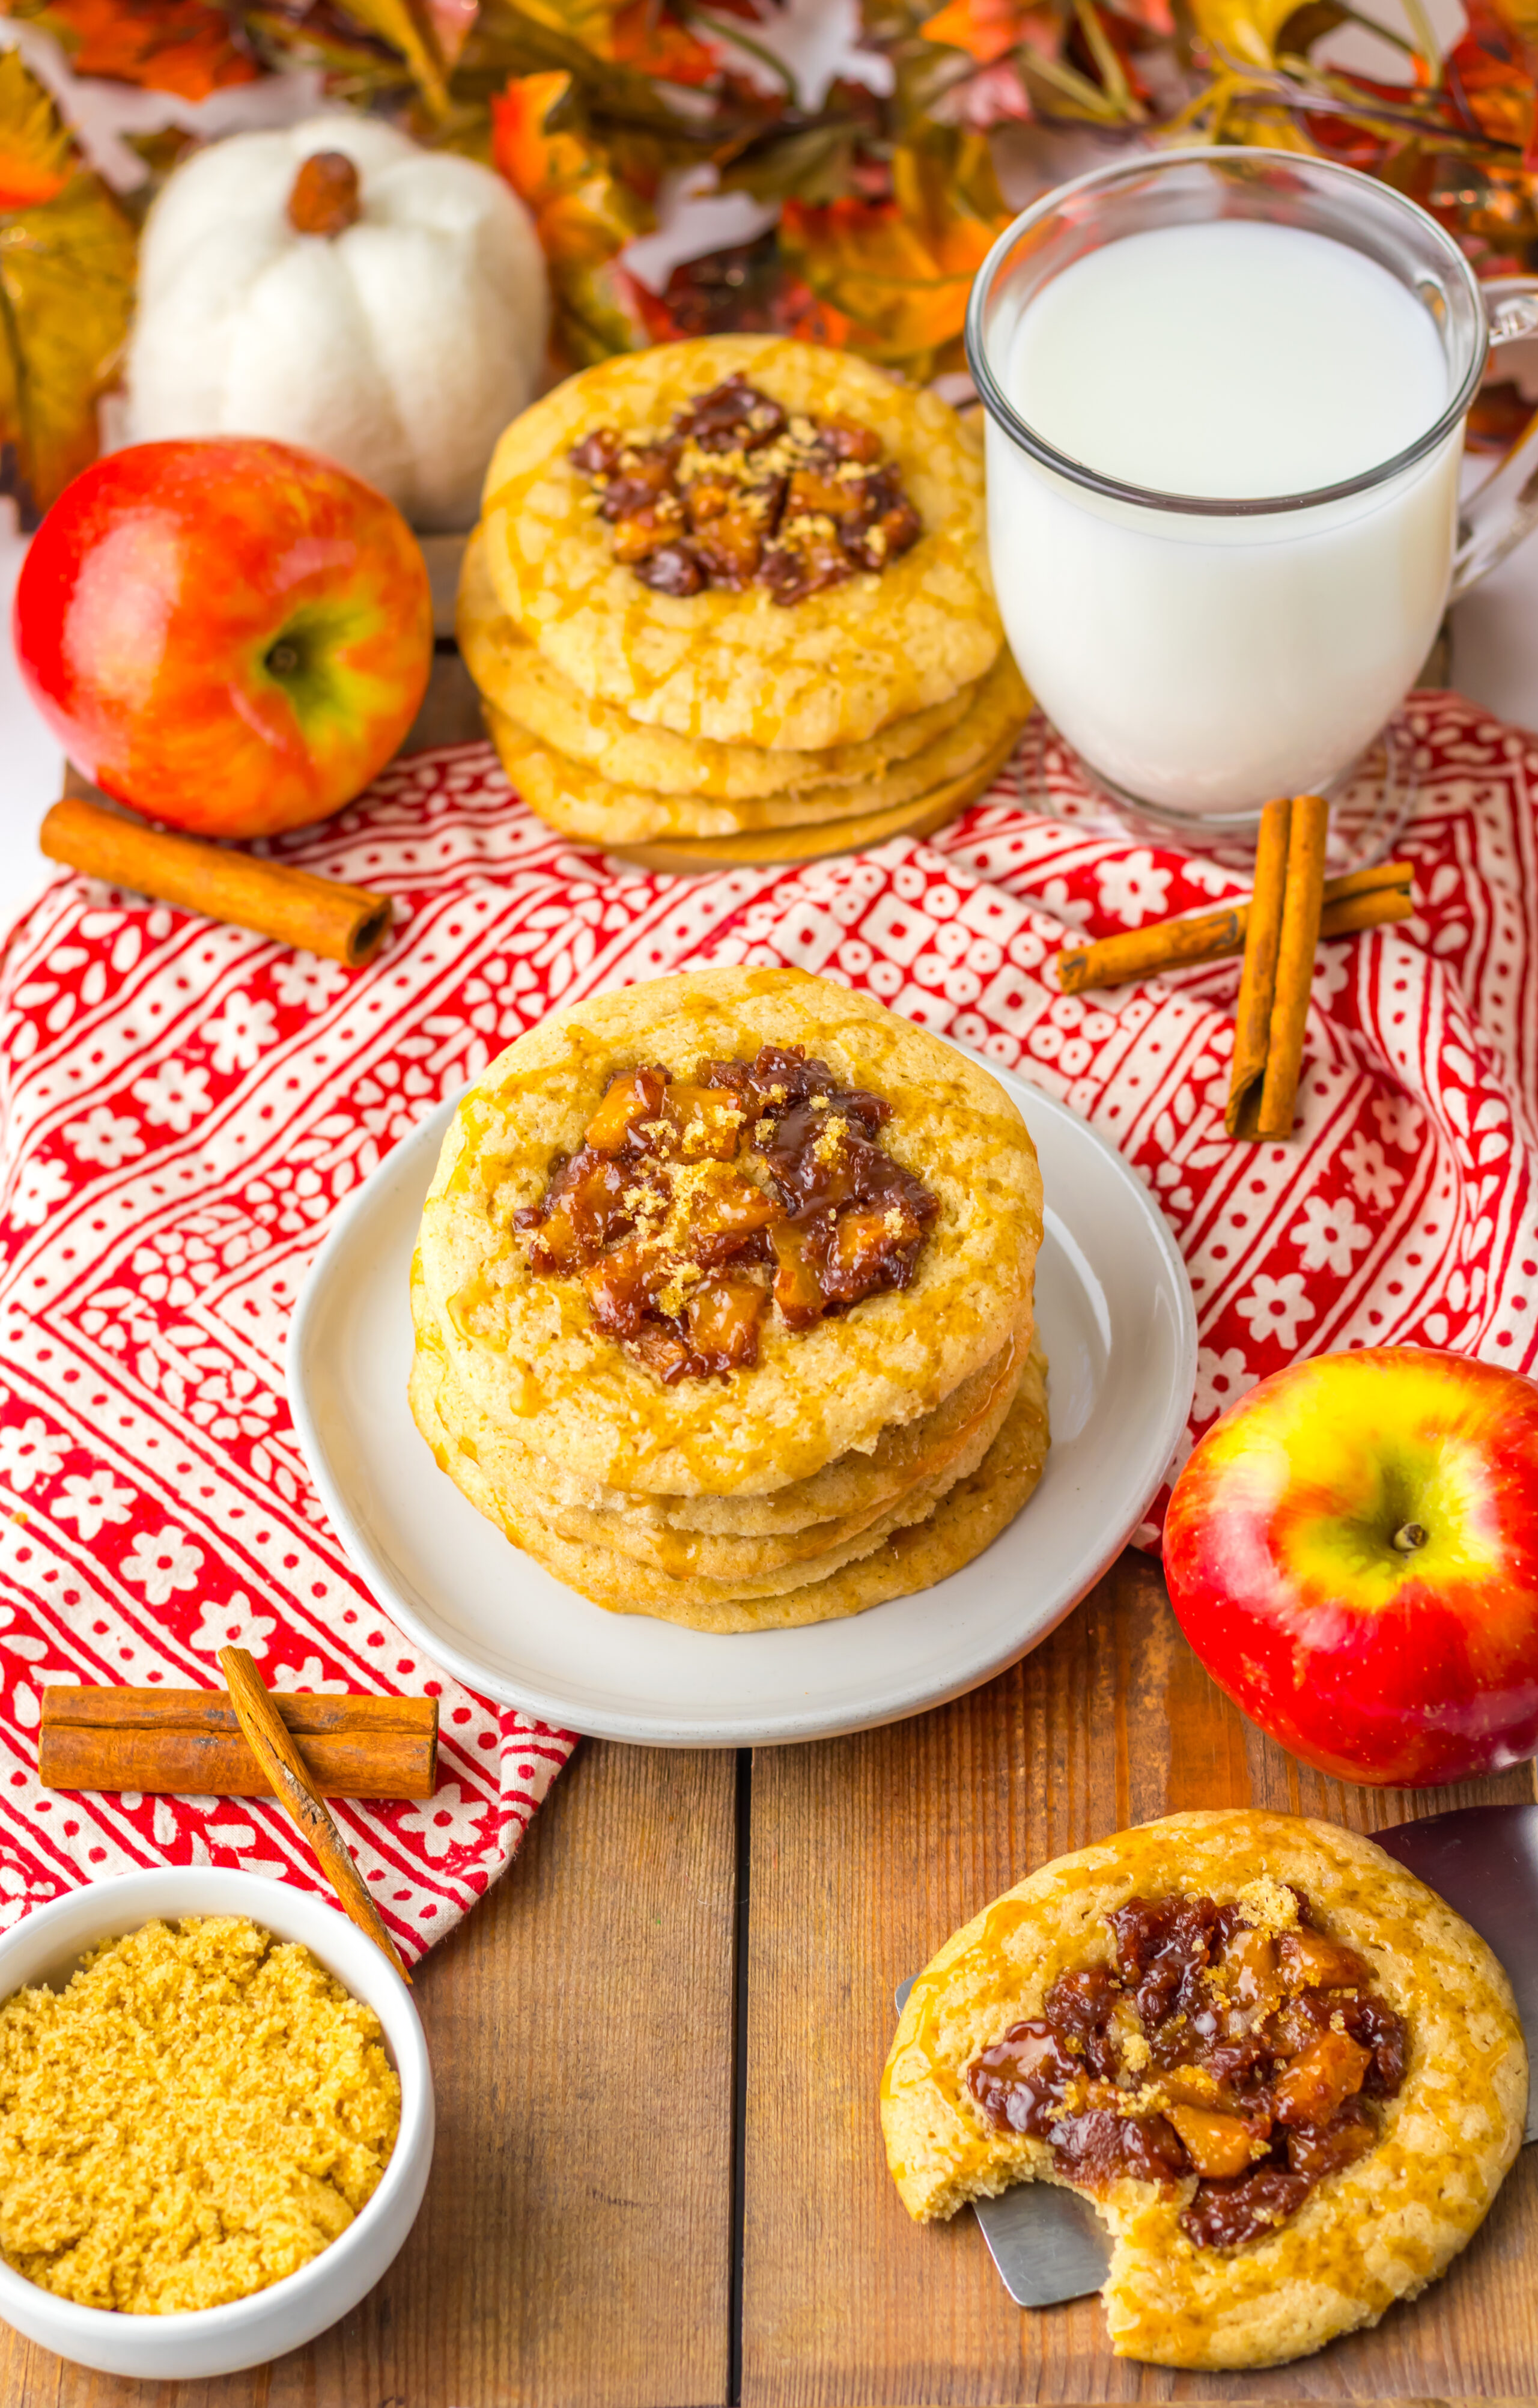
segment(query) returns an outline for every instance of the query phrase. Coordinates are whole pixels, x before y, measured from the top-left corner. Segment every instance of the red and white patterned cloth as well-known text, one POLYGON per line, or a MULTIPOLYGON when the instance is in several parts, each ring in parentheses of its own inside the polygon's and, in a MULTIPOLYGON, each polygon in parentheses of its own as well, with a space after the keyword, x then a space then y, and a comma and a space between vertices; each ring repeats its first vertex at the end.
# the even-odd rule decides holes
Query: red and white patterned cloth
POLYGON ((1046 750, 1052 815, 1021 807, 1014 772, 937 838, 807 867, 677 881, 616 867, 555 837, 514 801, 488 747, 468 745, 397 763, 338 822, 280 845, 283 857, 396 897, 397 932, 373 968, 357 974, 74 878, 52 885, 14 932, 0 968, 7 1114, 0 1168, 5 1397, 0 1409, 0 1927, 37 1899, 103 1871, 164 1861, 243 1863, 319 1885, 285 1820, 266 1803, 49 1795, 36 1784, 38 1688, 51 1681, 213 1684, 220 1643, 250 1646, 271 1685, 436 1691, 443 1701, 440 1790, 429 1804, 338 1809, 386 1919, 409 1954, 442 1936, 507 1862, 572 1742, 463 1691, 402 1640, 352 1575, 309 1487, 283 1399, 280 1363, 288 1311, 332 1210, 413 1124, 556 1003, 702 962, 789 962, 869 989, 912 1019, 976 1045, 1086 1115, 1145 1179, 1177 1233, 1192 1275, 1202 1342, 1191 1434, 1258 1378, 1300 1355, 1367 1342, 1445 1344, 1527 1369, 1538 1344, 1538 738, 1491 722, 1453 695, 1412 698, 1420 797, 1401 847, 1416 863, 1417 917, 1396 928, 1321 949, 1296 1142, 1234 1146, 1222 1134, 1237 967, 1221 964, 1101 996, 1056 994, 1047 963, 1061 942, 1131 927, 1243 891, 1228 872, 1132 841, 1102 820, 1063 758, 1046 750))

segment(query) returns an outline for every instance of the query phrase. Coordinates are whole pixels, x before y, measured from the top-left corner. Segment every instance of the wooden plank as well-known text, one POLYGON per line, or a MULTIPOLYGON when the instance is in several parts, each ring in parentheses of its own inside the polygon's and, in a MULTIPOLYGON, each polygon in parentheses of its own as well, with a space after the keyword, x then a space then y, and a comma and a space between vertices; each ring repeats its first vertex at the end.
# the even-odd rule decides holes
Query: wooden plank
POLYGON ((434 2171, 421 2216, 394 2269, 358 2309, 309 2348, 246 2374, 187 2387, 122 2384, 67 2366, 0 2327, 0 2401, 45 2408, 716 2408, 727 2395, 731 2255, 731 2106, 735 1903, 735 1768, 732 1755, 651 1752, 586 1742, 560 1778, 510 1872, 424 1968, 415 1989, 435 2067, 438 2123, 434 2171))
MULTIPOLYGON (((894 2024, 892 1991, 956 1927, 1040 1861, 1176 1807, 1251 1802, 1327 1814, 1362 1829, 1475 1799, 1532 1797, 1531 1768, 1460 1789, 1416 1794, 1344 1789, 1299 1767, 1252 1727, 1207 1678, 1179 1633, 1155 1567, 1129 1553, 1051 1641, 985 1689, 917 1721, 825 1746, 761 1753, 755 1760, 748 2000, 743 2408, 812 2408, 816 2405, 1213 2398, 1213 2378, 1141 2367, 1111 2356, 1097 2300, 1036 2314, 1015 2309, 999 2283, 970 2215, 922 2229, 910 2223, 884 2172, 877 2108, 878 2079, 894 2024)), ((1537 2151, 1525 2152, 1478 2238, 1440 2286, 1368 2333, 1272 2374, 1222 2379, 1224 2400, 1538 2395, 1538 2298, 1523 2263, 1538 2238, 1537 2151)))

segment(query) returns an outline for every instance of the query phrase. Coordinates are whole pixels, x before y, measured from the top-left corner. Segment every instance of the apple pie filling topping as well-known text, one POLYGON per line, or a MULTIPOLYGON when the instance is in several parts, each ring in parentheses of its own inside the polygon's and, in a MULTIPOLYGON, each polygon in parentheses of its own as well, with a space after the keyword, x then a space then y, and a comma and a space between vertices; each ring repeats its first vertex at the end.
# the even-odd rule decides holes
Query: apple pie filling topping
POLYGON ((530 1268, 539 1277, 580 1276, 596 1323, 668 1383, 754 1367, 761 1325, 771 1309, 798 1331, 877 1292, 908 1286, 940 1200, 884 1150, 879 1136, 893 1109, 882 1097, 840 1086, 826 1064, 795 1049, 761 1048, 754 1062, 706 1061, 685 1081, 652 1065, 614 1075, 575 1154, 556 1163, 543 1200, 514 1214, 514 1226, 532 1234, 530 1268))
POLYGON ((1374 2103, 1394 2097, 1404 2076, 1407 2043, 1403 2018, 1372 1989, 1370 1969, 1358 1956, 1315 1928, 1303 1893, 1263 1880, 1226 1906, 1189 1892, 1156 1899, 1135 1898, 1109 1915, 1115 1961, 1064 1973, 1046 1994, 1041 2016, 1016 2024, 966 2069, 968 2088, 991 2125, 1046 2140, 1063 2177, 1093 2193, 1126 2176, 1169 2186, 1199 2178, 1179 2222, 1197 2246, 1229 2250, 1259 2237, 1292 2217, 1315 2184, 1361 2157, 1378 2138, 1374 2103))
POLYGON ((595 486, 599 514, 613 526, 613 556, 656 591, 684 596, 712 586, 736 591, 762 585, 777 604, 788 605, 862 573, 877 573, 917 540, 922 525, 894 464, 884 461, 881 439, 870 428, 842 417, 816 418, 790 411, 737 375, 676 413, 667 434, 625 436, 611 426, 596 430, 571 451, 572 465, 595 486))

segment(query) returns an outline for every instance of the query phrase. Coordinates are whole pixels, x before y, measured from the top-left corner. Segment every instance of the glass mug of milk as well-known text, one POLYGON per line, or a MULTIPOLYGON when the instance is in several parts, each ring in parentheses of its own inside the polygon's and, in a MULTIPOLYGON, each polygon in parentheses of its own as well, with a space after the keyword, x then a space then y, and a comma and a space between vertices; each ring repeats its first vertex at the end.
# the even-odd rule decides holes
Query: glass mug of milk
POLYGON ((1461 542, 1458 484, 1463 426, 1490 344, 1538 325, 1538 279, 1480 287, 1454 241, 1418 206, 1355 171, 1286 153, 1222 148, 1143 157, 1061 186, 1019 218, 996 245, 975 280, 967 326, 968 359, 987 413, 988 530, 994 581, 1013 657, 1045 713, 1111 797, 1196 844, 1252 826, 1268 797, 1339 787, 1396 710, 1424 665, 1449 598, 1495 564, 1538 517, 1532 430, 1467 508, 1461 542))

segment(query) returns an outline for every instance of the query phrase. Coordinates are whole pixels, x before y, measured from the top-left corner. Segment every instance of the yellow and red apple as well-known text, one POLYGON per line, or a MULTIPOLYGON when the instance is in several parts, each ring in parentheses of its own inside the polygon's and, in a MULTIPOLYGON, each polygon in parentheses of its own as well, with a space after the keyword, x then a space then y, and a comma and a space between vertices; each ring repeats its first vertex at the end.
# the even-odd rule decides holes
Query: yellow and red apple
POLYGON ((434 652, 430 592, 423 554, 398 509, 370 485, 320 456, 274 440, 225 438, 144 443, 104 457, 74 480, 46 515, 24 560, 15 596, 15 650, 33 695, 73 762, 107 792, 146 815, 204 835, 254 838, 322 819, 356 795, 396 751, 422 702, 434 652))
POLYGON ((1357 1351, 1304 1361, 1259 1383, 1203 1435, 1176 1483, 1164 1527, 1164 1568, 1176 1616, 1206 1670, 1258 1726, 1308 1763, 1348 1781, 1412 1786, 1478 1775, 1538 1753, 1538 1384, 1524 1376, 1450 1353, 1404 1347, 1357 1351))

